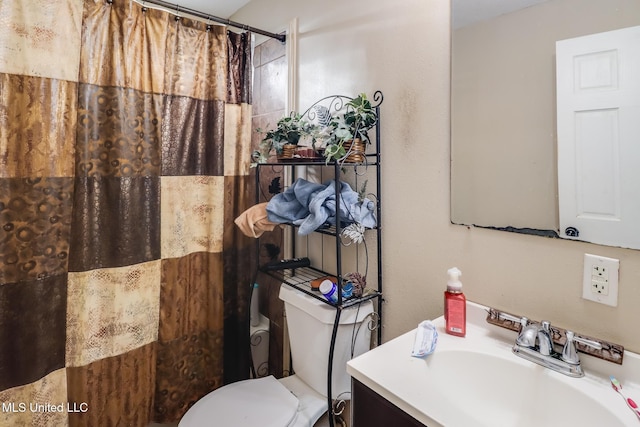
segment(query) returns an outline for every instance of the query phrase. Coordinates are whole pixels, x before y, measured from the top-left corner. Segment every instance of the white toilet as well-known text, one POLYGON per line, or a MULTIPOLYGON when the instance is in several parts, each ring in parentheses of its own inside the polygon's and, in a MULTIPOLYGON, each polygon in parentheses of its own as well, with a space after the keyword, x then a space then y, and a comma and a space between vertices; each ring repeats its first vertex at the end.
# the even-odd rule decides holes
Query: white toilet
MULTIPOLYGON (((237 427, 311 427, 327 410, 327 385, 328 359, 336 309, 283 283, 278 297, 284 301, 292 356, 294 375, 277 380, 273 376, 236 382, 218 389, 206 395, 190 408, 180 422, 178 427, 230 426, 237 427)), ((369 350, 371 333, 365 320, 374 311, 371 300, 342 310, 334 351, 332 381, 332 398, 349 399, 350 377, 346 372, 346 361, 369 350)))

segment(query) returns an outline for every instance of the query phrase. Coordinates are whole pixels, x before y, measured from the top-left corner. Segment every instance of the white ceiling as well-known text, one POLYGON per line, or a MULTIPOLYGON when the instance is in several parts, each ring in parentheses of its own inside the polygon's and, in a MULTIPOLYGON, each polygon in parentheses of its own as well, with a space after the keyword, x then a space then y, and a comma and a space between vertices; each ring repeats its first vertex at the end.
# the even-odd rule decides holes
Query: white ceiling
POLYGON ((461 28, 470 24, 491 18, 550 0, 452 0, 452 25, 453 29, 461 28))
MULTIPOLYGON (((511 12, 540 3, 550 0, 452 0, 452 24, 454 29, 511 12)), ((222 18, 228 19, 237 11, 252 0, 169 0, 169 2, 177 4, 180 6, 222 18)))
POLYGON ((176 4, 180 6, 222 18, 229 19, 235 12, 248 3, 251 0, 166 0, 170 3, 176 4))

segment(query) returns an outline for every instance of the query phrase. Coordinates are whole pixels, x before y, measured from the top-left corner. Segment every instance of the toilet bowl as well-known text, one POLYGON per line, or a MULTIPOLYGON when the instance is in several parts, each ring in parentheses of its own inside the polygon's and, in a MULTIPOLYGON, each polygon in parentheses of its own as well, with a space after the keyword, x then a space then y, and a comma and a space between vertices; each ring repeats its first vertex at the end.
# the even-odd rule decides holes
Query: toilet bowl
POLYGON ((312 426, 327 409, 327 399, 315 392, 294 376, 287 377, 279 381, 272 376, 261 378, 245 380, 230 384, 214 391, 205 396, 190 408, 179 423, 178 427, 226 426, 257 427, 305 427, 312 426))
MULTIPOLYGON (((283 283, 279 296, 284 302, 290 341, 294 375, 277 380, 272 376, 241 381, 224 386, 206 395, 192 406, 180 421, 178 427, 229 426, 238 427, 310 427, 327 411, 327 394, 328 360, 336 309, 283 283)), ((368 350, 370 345, 370 330, 364 322, 373 311, 372 301, 367 301, 342 310, 334 348, 332 376, 332 397, 348 401, 350 389, 350 378, 346 371, 346 362, 368 350)))

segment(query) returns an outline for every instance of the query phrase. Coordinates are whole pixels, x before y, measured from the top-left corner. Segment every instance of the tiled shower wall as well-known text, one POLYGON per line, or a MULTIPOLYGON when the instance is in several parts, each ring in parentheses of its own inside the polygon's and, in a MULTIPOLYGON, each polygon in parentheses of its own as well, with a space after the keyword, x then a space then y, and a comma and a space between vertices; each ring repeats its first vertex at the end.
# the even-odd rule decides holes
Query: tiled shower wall
MULTIPOLYGON (((254 58, 254 80, 252 128, 266 130, 274 127, 279 119, 285 114, 287 83, 287 69, 286 46, 277 40, 271 39, 255 47, 254 58)), ((269 373, 279 378, 283 376, 283 355, 284 309, 282 301, 277 297, 281 284, 261 273, 257 278, 260 295, 260 312, 270 319, 269 364, 269 373)), ((277 227, 273 232, 265 233, 260 240, 261 246, 270 243, 280 247, 282 258, 283 244, 283 231, 277 227)), ((269 168, 261 168, 261 182, 267 182, 271 179, 269 168)), ((257 148, 262 136, 257 132, 252 133, 252 147, 257 148)), ((260 263, 265 263, 263 246, 261 248, 260 263)))

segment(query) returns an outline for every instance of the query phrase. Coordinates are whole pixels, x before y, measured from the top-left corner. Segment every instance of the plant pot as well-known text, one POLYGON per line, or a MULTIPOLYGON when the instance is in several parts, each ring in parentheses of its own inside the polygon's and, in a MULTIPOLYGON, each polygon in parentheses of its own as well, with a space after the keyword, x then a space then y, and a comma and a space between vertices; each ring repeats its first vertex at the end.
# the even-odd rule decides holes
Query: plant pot
POLYGON ((352 140, 348 140, 344 142, 343 146, 346 152, 345 162, 352 163, 360 163, 364 162, 365 158, 365 153, 366 147, 364 142, 359 138, 352 140))
POLYGON ((284 159, 292 159, 294 156, 295 152, 297 148, 297 145, 293 144, 284 144, 282 148, 282 153, 279 157, 279 158, 284 159))

